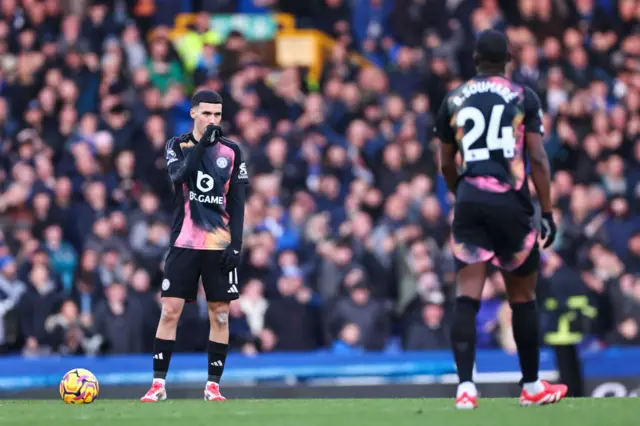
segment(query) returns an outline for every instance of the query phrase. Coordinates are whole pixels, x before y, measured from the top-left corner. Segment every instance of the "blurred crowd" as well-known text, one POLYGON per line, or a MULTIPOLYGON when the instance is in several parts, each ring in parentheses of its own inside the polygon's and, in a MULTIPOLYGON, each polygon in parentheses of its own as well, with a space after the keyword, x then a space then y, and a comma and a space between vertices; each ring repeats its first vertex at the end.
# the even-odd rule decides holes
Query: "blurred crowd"
MULTIPOLYGON (((225 135, 241 144, 253 179, 246 206, 240 300, 231 304, 231 345, 243 353, 322 350, 339 353, 449 348, 447 327, 455 280, 450 244, 451 200, 437 171, 438 141, 432 138, 433 116, 447 92, 474 74, 473 41, 478 32, 491 27, 506 31, 511 40, 514 60, 508 75, 538 92, 544 107, 545 141, 553 169, 553 195, 560 238, 543 256, 540 301, 584 295, 598 312, 598 319, 583 330, 598 345, 640 344, 640 1, 634 0, 82 0, 0 0, 0 352, 80 354, 150 352, 160 311, 158 292, 169 242, 172 192, 162 153, 167 139, 190 129, 189 98, 194 89, 207 87, 223 94, 225 135), (304 69, 272 67, 242 32, 234 31, 224 38, 208 25, 210 13, 270 13, 275 11, 295 14, 298 25, 322 30, 338 41, 326 59, 318 91, 313 89, 304 69), (178 40, 169 40, 169 30, 178 12, 200 12, 192 28, 178 40), (348 54, 357 50, 371 64, 360 68, 348 54)), ((501 274, 491 271, 477 323, 479 347, 515 351, 501 274)), ((208 324, 206 301, 187 305, 179 326, 177 351, 200 351, 206 347, 208 324)))

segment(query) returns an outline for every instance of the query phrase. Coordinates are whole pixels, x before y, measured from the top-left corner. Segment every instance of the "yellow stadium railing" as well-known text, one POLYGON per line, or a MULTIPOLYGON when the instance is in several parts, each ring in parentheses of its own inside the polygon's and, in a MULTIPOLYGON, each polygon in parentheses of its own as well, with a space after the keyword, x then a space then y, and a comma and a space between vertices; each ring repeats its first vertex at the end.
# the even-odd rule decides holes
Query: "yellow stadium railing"
MULTIPOLYGON (((277 13, 273 14, 278 24, 278 30, 275 37, 276 49, 276 63, 281 66, 303 66, 309 68, 309 79, 311 83, 318 84, 321 78, 325 62, 337 42, 323 32, 313 29, 297 29, 294 15, 283 13, 277 13)), ((175 20, 175 27, 169 32, 169 36, 173 41, 186 33, 194 22, 198 14, 179 14, 175 20)), ((357 53, 350 53, 350 59, 360 66, 374 66, 371 62, 357 53)))
MULTIPOLYGON (((196 21, 197 14, 192 13, 182 13, 177 16, 174 22, 174 27, 170 32, 170 37, 172 40, 181 36, 188 31, 190 26, 196 21)), ((273 15, 278 23, 280 30, 291 30, 295 29, 295 18, 293 15, 284 13, 277 13, 273 15)))
MULTIPOLYGON (((294 29, 279 31, 276 37, 276 62, 281 66, 305 66, 309 67, 309 77, 310 81, 316 84, 320 81, 326 60, 330 55, 337 41, 320 31, 313 29, 294 29)), ((360 55, 355 53, 350 53, 350 59, 360 66, 373 66, 367 59, 360 55)))

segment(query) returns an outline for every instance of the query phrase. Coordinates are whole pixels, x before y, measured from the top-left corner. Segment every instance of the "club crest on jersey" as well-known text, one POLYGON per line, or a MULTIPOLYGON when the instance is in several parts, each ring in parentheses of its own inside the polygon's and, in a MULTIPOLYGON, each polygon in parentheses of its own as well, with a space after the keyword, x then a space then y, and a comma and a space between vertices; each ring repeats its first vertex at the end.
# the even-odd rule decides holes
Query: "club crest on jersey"
POLYGON ((228 166, 228 162, 227 158, 223 157, 219 157, 216 161, 216 165, 220 168, 223 169, 227 167, 228 166))

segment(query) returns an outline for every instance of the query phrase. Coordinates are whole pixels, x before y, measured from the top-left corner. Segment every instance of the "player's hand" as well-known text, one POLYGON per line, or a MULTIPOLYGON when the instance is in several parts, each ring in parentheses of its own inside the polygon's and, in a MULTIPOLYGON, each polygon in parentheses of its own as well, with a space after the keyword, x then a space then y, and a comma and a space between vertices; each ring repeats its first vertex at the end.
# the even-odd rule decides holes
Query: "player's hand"
POLYGON ((222 128, 216 125, 211 124, 206 127, 201 140, 208 146, 214 145, 218 142, 218 138, 223 135, 222 128))
POLYGON ((237 268, 240 264, 241 258, 240 254, 241 252, 240 248, 230 245, 223 252, 221 256, 221 266, 224 272, 227 273, 237 268))
POLYGON ((557 231, 556 225, 554 221, 553 214, 550 212, 543 212, 541 219, 541 233, 542 239, 546 239, 546 240, 543 246, 545 249, 551 246, 555 240, 557 231))

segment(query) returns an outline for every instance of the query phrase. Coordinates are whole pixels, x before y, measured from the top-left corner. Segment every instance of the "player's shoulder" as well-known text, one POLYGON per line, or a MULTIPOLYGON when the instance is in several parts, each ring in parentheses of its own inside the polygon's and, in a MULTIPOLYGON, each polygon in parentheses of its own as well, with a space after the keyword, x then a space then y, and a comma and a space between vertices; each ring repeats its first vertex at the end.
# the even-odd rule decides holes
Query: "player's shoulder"
POLYGON ((451 114, 453 109, 455 109, 454 99, 455 99, 458 92, 459 87, 450 90, 446 93, 438 110, 437 116, 442 120, 444 120, 451 114))
POLYGON ((236 142, 224 136, 219 139, 220 144, 221 142, 222 144, 235 149, 240 149, 240 145, 236 142))
POLYGON ((243 151, 241 148, 240 144, 225 137, 220 137, 219 143, 232 149, 234 153, 234 159, 233 161, 237 171, 238 180, 241 181, 248 182, 249 174, 248 176, 247 166, 244 157, 243 151))
POLYGON ((443 99, 443 104, 449 106, 453 101, 462 91, 464 87, 468 82, 466 82, 462 84, 447 91, 447 92, 444 98, 443 99))
POLYGON ((523 92, 523 100, 525 104, 529 104, 533 106, 535 108, 539 108, 541 103, 540 99, 537 93, 531 88, 525 85, 522 86, 523 92))
POLYGON ((167 141, 165 148, 167 150, 173 150, 180 149, 180 145, 189 142, 191 137, 191 134, 187 132, 171 138, 167 141))
POLYGON ((447 92, 444 98, 440 109, 442 113, 451 113, 462 106, 465 102, 465 101, 469 96, 468 89, 472 84, 476 82, 476 78, 471 78, 451 89, 447 92))
POLYGON ((219 141, 221 144, 230 148, 234 151, 235 154, 240 154, 238 155, 242 156, 242 150, 239 143, 236 142, 226 137, 221 137, 219 141))
POLYGON ((520 93, 520 98, 527 102, 531 100, 539 100, 537 93, 533 89, 526 85, 517 82, 513 80, 506 77, 500 77, 503 81, 505 86, 509 87, 510 91, 520 93))

